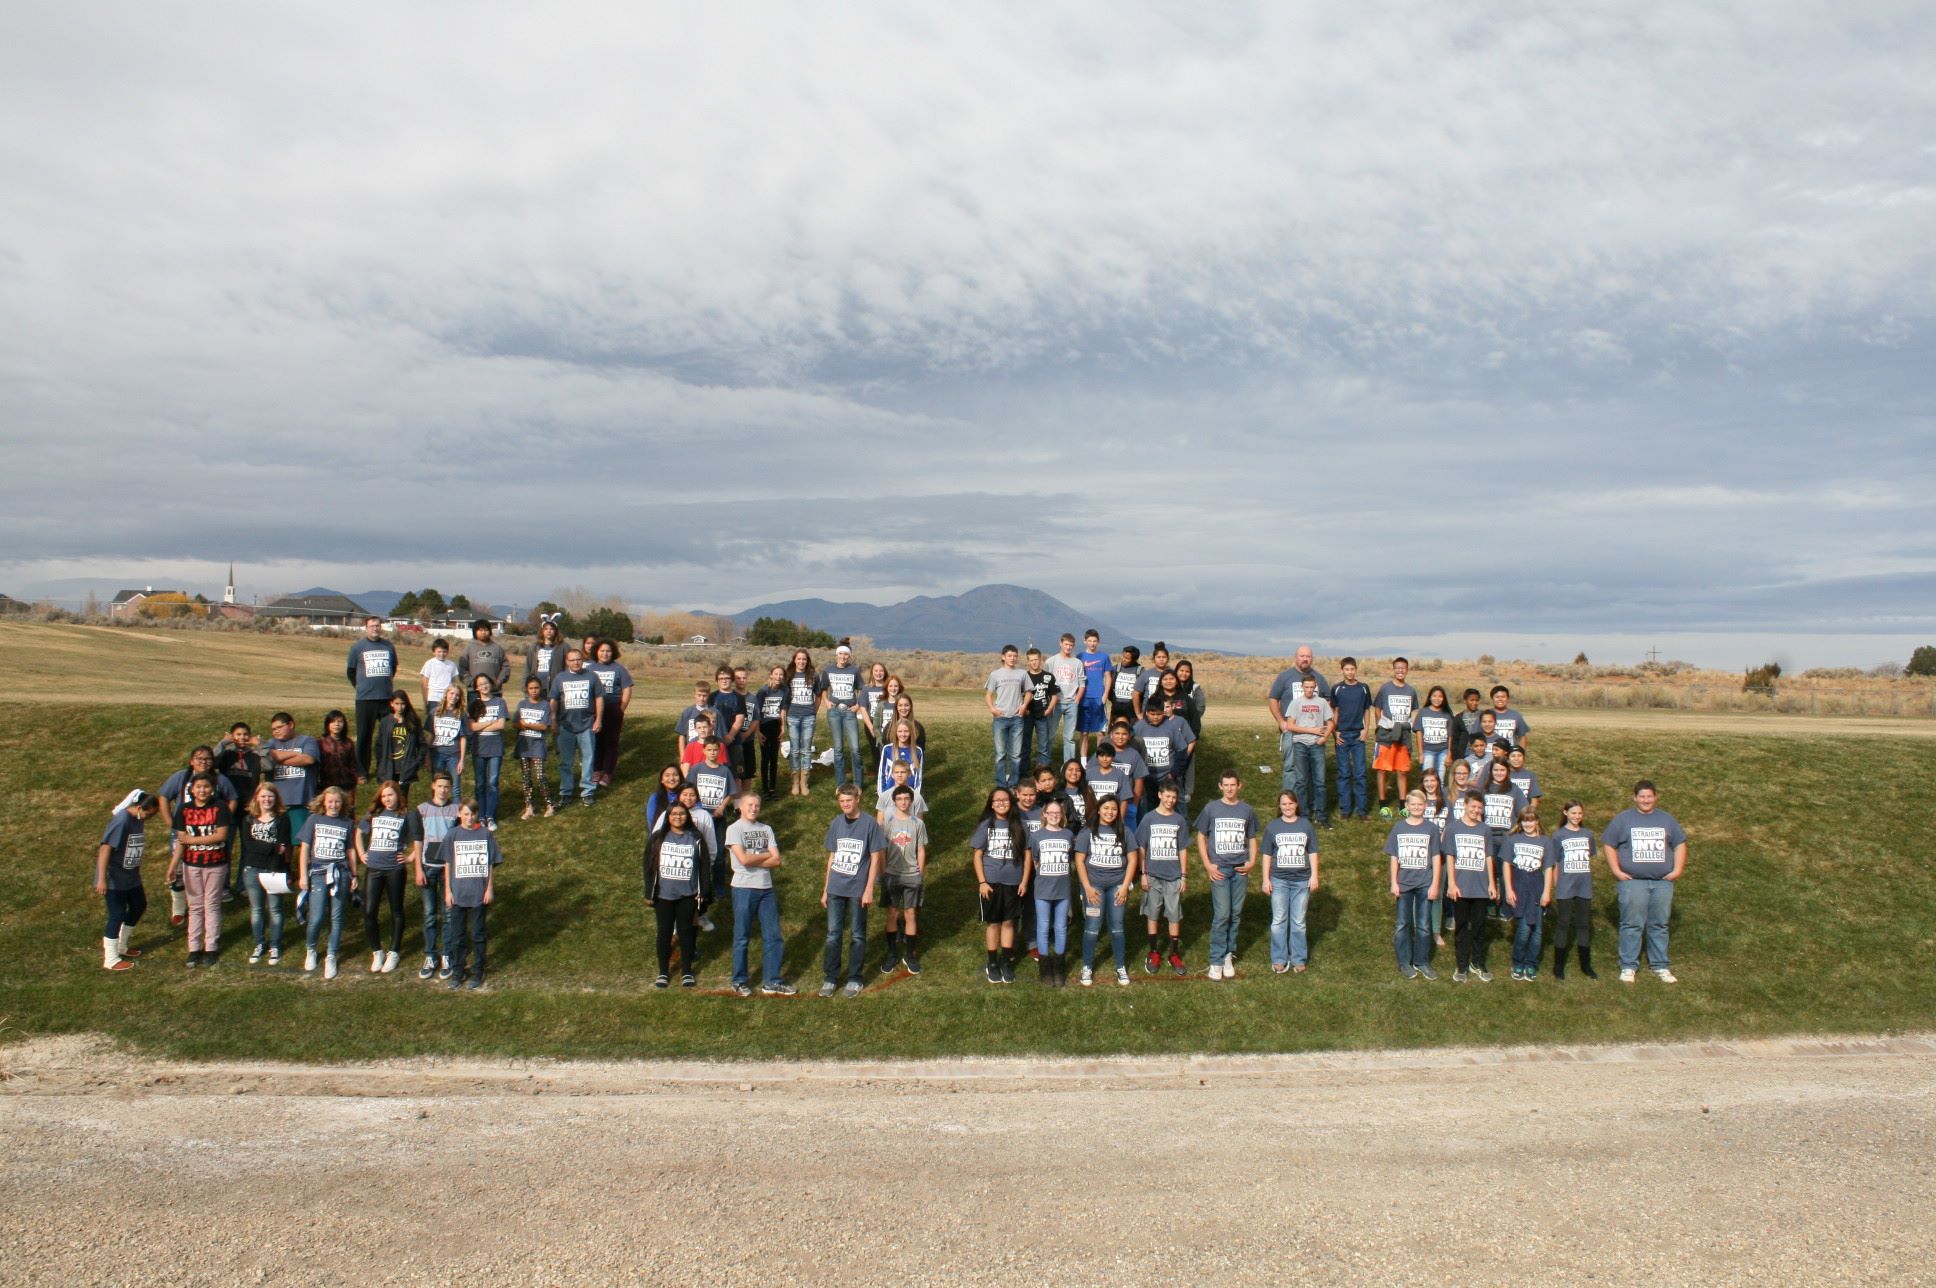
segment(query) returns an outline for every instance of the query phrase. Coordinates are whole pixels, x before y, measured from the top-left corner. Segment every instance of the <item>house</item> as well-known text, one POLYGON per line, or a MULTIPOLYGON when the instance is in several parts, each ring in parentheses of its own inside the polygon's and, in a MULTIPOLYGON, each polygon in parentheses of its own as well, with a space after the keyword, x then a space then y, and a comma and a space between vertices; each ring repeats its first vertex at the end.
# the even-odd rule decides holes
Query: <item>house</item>
POLYGON ((110 618, 131 618, 138 615, 141 602, 154 594, 181 594, 179 590, 164 590, 158 591, 152 585, 141 589, 124 589, 117 592, 109 607, 110 618))
POLYGON ((257 616, 275 619, 295 619, 313 627, 357 627, 368 614, 362 607, 346 596, 338 594, 283 596, 260 608, 257 616))

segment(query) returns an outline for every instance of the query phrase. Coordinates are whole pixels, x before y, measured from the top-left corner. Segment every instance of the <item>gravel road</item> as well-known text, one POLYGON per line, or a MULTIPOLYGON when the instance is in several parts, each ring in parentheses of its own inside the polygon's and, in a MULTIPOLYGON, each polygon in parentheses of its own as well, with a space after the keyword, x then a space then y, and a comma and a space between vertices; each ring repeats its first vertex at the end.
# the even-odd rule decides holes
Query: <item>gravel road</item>
POLYGON ((0 1282, 77 1284, 710 1283, 1038 1283, 1077 1272, 1093 1283, 1616 1283, 1929 1283, 1936 1274, 1936 1039, 1921 1037, 1632 1047, 1101 1061, 718 1065, 401 1062, 365 1067, 194 1065, 129 1058, 92 1039, 39 1040, 0 1048, 0 1282))

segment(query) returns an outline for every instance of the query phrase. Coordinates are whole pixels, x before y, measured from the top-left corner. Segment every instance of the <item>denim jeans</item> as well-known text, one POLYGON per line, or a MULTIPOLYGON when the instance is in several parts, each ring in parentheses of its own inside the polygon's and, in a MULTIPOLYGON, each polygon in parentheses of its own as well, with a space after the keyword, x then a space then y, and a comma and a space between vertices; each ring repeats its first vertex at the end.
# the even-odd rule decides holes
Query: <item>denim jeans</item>
POLYGON ((992 719, 992 729, 994 764, 994 781, 996 785, 1013 788, 1019 780, 1023 716, 997 716, 992 719))
POLYGON ((1369 807, 1367 789, 1365 748, 1361 740, 1347 741, 1340 739, 1336 745, 1336 759, 1338 812, 1341 817, 1367 814, 1369 807))
POLYGON ((1670 970, 1668 955, 1668 929, 1673 897, 1673 883, 1664 879, 1633 879, 1616 883, 1619 918, 1618 951, 1620 970, 1638 969, 1643 941, 1649 966, 1656 971, 1670 970))
POLYGON ((316 949, 322 924, 326 914, 330 923, 327 944, 327 955, 336 956, 339 952, 344 917, 350 901, 350 872, 347 864, 333 868, 337 878, 333 893, 327 887, 324 876, 333 869, 310 868, 310 886, 307 902, 308 916, 305 945, 312 951, 316 949))
POLYGON ((1058 716, 1024 716, 1022 751, 1019 762, 1026 772, 1041 764, 1048 763, 1059 771, 1060 761, 1051 761, 1054 754, 1053 740, 1055 727, 1058 716))
POLYGON ((448 919, 444 916, 443 889, 444 869, 425 867, 425 884, 420 888, 423 927, 424 955, 428 957, 448 956, 450 949, 448 919))
POLYGON ((1126 968, 1125 905, 1116 903, 1116 896, 1119 886, 1098 886, 1100 902, 1096 904, 1083 903, 1084 919, 1082 938, 1082 962, 1085 968, 1093 968, 1098 942, 1105 927, 1110 935, 1115 965, 1119 970, 1126 968))
POLYGON ((782 936, 776 892, 771 888, 749 888, 731 887, 733 915, 732 981, 735 986, 749 984, 749 942, 754 922, 758 922, 761 938, 763 981, 767 986, 776 986, 781 982, 782 936))
POLYGON ((1512 946, 1512 965, 1515 970, 1534 970, 1538 966, 1541 952, 1542 926, 1542 909, 1535 905, 1529 908, 1521 908, 1515 925, 1512 946))
POLYGON ((1272 913, 1270 936, 1270 954, 1273 965, 1303 965, 1308 962, 1307 915, 1310 893, 1309 883, 1273 880, 1271 893, 1272 913))
POLYGON ((1442 747, 1437 749, 1422 749, 1420 756, 1421 771, 1429 770, 1438 773, 1443 790, 1449 791, 1450 785, 1446 780, 1446 769, 1448 757, 1448 749, 1442 747))
POLYGON ((1426 888, 1401 890, 1395 904, 1394 947, 1397 965, 1401 968, 1429 966, 1432 947, 1430 923, 1431 901, 1426 898, 1426 888))
POLYGON ((460 750, 457 744, 445 749, 433 748, 430 755, 433 774, 439 770, 451 775, 454 785, 462 785, 459 774, 460 750))
POLYGON ((573 794, 573 778, 579 779, 579 793, 585 801, 591 800, 596 790, 593 779, 594 765, 595 733, 589 727, 576 732, 560 728, 556 735, 560 804, 568 804, 573 794))
POLYGON ((1209 940, 1209 958, 1212 965, 1221 965, 1226 956, 1234 956, 1242 909, 1247 893, 1248 875, 1234 871, 1227 871, 1222 881, 1209 881, 1212 905, 1212 916, 1209 940))
POLYGON ((1038 952, 1045 955, 1066 952, 1067 928, 1071 900, 1067 898, 1047 899, 1037 897, 1032 900, 1035 908, 1035 939, 1038 952))
POLYGON ((461 981, 467 977, 482 981, 486 970, 487 932, 487 906, 480 904, 474 907, 450 907, 446 909, 447 917, 446 941, 450 948, 454 981, 461 981), (474 950, 475 962, 467 960, 474 950))
POLYGON ((850 982, 859 983, 863 975, 865 955, 867 910, 859 896, 830 896, 827 905, 827 931, 823 953, 823 980, 838 983, 841 960, 841 944, 844 936, 848 944, 848 964, 847 977, 850 982))
POLYGON ((1307 744, 1291 742, 1285 789, 1292 792, 1298 800, 1303 814, 1320 825, 1326 817, 1325 781, 1326 777, 1326 758, 1322 744, 1307 744))
POLYGON ((792 771, 796 773, 810 772, 812 765, 812 743, 816 721, 814 716, 810 714, 802 716, 788 716, 786 722, 790 744, 789 751, 789 763, 792 771))
POLYGON ((491 757, 477 756, 472 758, 476 800, 481 818, 487 820, 495 820, 500 796, 500 775, 503 757, 491 757))
POLYGON ((284 931, 284 916, 280 897, 261 888, 259 869, 243 868, 242 883, 250 904, 251 924, 254 945, 258 948, 273 948, 280 952, 284 931))
POLYGON ((827 713, 830 742, 834 752, 834 764, 837 785, 866 782, 861 767, 861 752, 858 715, 852 710, 831 706, 827 713))
POLYGON ((1076 753, 1076 745, 1077 709, 1076 705, 1064 702, 1057 710, 1052 718, 1053 737, 1060 741, 1061 763, 1074 758, 1076 753))

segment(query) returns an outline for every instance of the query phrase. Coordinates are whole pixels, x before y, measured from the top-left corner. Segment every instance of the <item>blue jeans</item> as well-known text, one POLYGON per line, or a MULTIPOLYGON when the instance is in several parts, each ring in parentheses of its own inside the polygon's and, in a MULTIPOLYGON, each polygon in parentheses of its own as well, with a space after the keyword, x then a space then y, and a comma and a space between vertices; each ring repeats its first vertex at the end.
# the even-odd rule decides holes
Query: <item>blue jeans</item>
POLYGON ((1449 749, 1442 747, 1437 749, 1421 749, 1420 762, 1421 771, 1429 770, 1435 772, 1439 775, 1442 790, 1449 790, 1450 784, 1446 782, 1446 769, 1449 749))
POLYGON ((1362 816, 1368 812, 1369 805, 1367 789, 1365 748, 1361 740, 1349 741, 1339 740, 1336 746, 1338 812, 1341 817, 1349 817, 1354 814, 1362 816))
POLYGON ((1429 966, 1433 944, 1430 923, 1432 902, 1426 898, 1426 888, 1401 890, 1395 906, 1394 947, 1397 964, 1400 969, 1429 966))
POLYGON ((1019 778, 1023 716, 997 716, 992 718, 992 729, 994 764, 994 781, 996 785, 1011 788, 1015 787, 1019 778))
POLYGON ((1057 710, 1052 719, 1054 735, 1061 742, 1061 760, 1064 762, 1075 757, 1076 745, 1077 709, 1075 705, 1064 703, 1057 710))
POLYGON ((1649 967, 1657 971, 1670 970, 1668 955, 1668 929, 1673 897, 1673 883, 1664 879, 1632 879, 1615 883, 1619 914, 1618 951, 1620 970, 1639 969, 1643 938, 1649 967))
POLYGON ((445 749, 431 748, 431 765, 433 774, 437 771, 442 771, 451 775, 454 788, 461 786, 458 769, 461 753, 457 745, 445 749))
POLYGON ((790 742, 789 753, 789 763, 793 773, 808 773, 812 766, 811 746, 815 727, 815 717, 811 715, 798 716, 787 716, 786 723, 790 742))
POLYGON ((841 944, 844 936, 848 944, 848 981, 858 984, 862 979, 865 955, 867 908, 862 905, 860 896, 829 896, 827 906, 827 931, 823 954, 823 981, 838 982, 841 959, 841 944))
POLYGON ((1519 916, 1515 924, 1512 946, 1512 965, 1515 970, 1536 970, 1540 960, 1542 931, 1542 909, 1535 904, 1530 907, 1519 909, 1519 916))
POLYGON ((472 760, 476 797, 481 818, 485 820, 495 820, 500 796, 499 786, 502 757, 475 756, 472 760))
POLYGON ((768 987, 781 984, 782 936, 776 892, 771 888, 749 888, 731 887, 733 914, 732 982, 736 986, 748 984, 750 980, 748 952, 753 923, 757 920, 760 927, 763 980, 768 987))
POLYGON ((1247 893, 1248 875, 1230 870, 1222 881, 1209 881, 1212 905, 1212 916, 1209 941, 1209 958, 1212 965, 1221 965, 1226 956, 1234 956, 1242 909, 1247 893))
POLYGON ((1069 898, 1046 899, 1038 897, 1033 900, 1036 914, 1035 934, 1037 951, 1045 956, 1066 951, 1066 936, 1070 902, 1069 898))
POLYGON ((860 745, 859 722, 857 714, 850 710, 830 706, 827 713, 830 741, 834 754, 834 767, 836 774, 836 785, 865 782, 861 767, 862 759, 860 745), (851 777, 848 762, 851 761, 851 777))
POLYGON ((1271 893, 1272 913, 1270 936, 1270 952, 1273 965, 1305 965, 1308 961, 1308 949, 1306 917, 1310 895, 1309 883, 1273 880, 1271 893))
POLYGON ((1298 800, 1303 814, 1319 824, 1325 820, 1325 792, 1326 760, 1323 745, 1298 743, 1287 733, 1284 737, 1288 745, 1284 791, 1289 789, 1298 800))
MULTIPOLYGON (((1026 716, 1024 721, 1022 751, 1020 759, 1023 770, 1031 770, 1039 764, 1049 763, 1054 753, 1053 740, 1057 716, 1026 716)), ((1057 768, 1059 777, 1059 762, 1053 762, 1052 767, 1057 768)))
POLYGON ((1099 939, 1105 927, 1110 935, 1115 964, 1119 970, 1126 968, 1125 905, 1118 904, 1115 897, 1120 886, 1098 886, 1100 904, 1090 904, 1085 901, 1083 905, 1085 915, 1082 939, 1082 961, 1085 968, 1093 968, 1099 939))
POLYGON ((311 868, 307 905, 306 947, 312 951, 316 949, 323 920, 327 914, 330 924, 327 942, 327 956, 338 956, 344 917, 350 901, 350 872, 347 864, 334 868, 337 879, 333 893, 328 889, 324 878, 329 869, 311 868))
POLYGON ((449 951, 449 937, 447 919, 444 915, 443 888, 444 869, 425 867, 425 883, 420 889, 424 947, 424 955, 428 957, 447 956, 449 951))
POLYGON ((595 744, 595 733, 589 727, 576 732, 560 728, 556 735, 560 804, 568 804, 573 794, 573 778, 579 778, 579 793, 585 801, 592 800, 596 790, 593 780, 593 763, 595 744))
POLYGON ((244 868, 242 872, 242 884, 250 903, 253 942, 257 948, 272 947, 280 952, 284 930, 284 916, 280 896, 268 892, 261 887, 258 869, 244 868))

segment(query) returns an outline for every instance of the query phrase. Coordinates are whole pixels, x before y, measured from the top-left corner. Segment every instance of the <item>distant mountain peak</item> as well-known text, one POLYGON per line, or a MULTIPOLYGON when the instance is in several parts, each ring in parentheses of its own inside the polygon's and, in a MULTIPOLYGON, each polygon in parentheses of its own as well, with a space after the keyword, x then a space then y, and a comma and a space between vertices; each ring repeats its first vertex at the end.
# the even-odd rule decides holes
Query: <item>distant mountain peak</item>
POLYGON ((938 596, 923 595, 885 606, 856 602, 837 603, 817 598, 765 603, 728 616, 742 629, 761 617, 779 617, 837 635, 866 635, 882 648, 992 653, 1007 642, 1052 652, 1064 630, 1078 635, 1091 626, 1101 632, 1105 647, 1113 650, 1129 642, 1147 648, 1147 642, 1126 635, 1039 589, 993 582, 954 595, 938 596))

